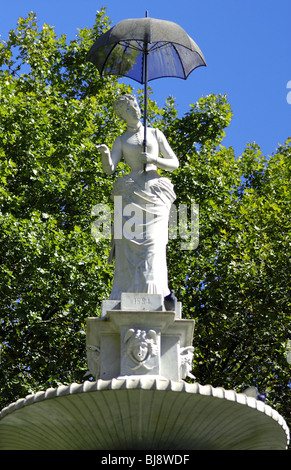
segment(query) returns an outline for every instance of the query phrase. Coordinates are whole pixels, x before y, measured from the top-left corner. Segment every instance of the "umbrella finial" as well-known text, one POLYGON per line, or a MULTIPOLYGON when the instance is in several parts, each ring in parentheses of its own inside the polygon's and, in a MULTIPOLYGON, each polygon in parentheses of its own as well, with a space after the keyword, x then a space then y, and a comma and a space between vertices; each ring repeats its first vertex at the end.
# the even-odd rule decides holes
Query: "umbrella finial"
POLYGON ((148 10, 146 10, 146 17, 148 17, 148 10))

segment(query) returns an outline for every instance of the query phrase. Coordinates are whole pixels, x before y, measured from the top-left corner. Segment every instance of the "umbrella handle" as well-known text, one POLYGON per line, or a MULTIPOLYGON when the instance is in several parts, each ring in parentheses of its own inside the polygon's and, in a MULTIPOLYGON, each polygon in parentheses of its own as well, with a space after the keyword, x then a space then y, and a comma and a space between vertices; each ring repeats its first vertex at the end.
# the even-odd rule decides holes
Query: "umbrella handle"
MULTIPOLYGON (((146 139, 144 139, 143 143, 143 147, 144 153, 146 153, 147 147, 146 139)), ((144 164, 144 172, 146 172, 146 170, 147 164, 144 164)), ((146 135, 146 130, 145 133, 146 135)))
MULTIPOLYGON (((145 74, 144 93, 144 140, 143 144, 144 148, 144 152, 146 152, 147 148, 147 140, 146 136, 147 128, 147 102, 148 98, 147 94, 148 76, 148 56, 147 45, 146 43, 144 54, 145 74)), ((144 164, 144 172, 146 172, 146 164, 144 164)))
MULTIPOLYGON (((143 55, 145 68, 145 72, 144 93, 144 143, 143 141, 144 148, 144 152, 146 152, 147 148, 147 140, 146 136, 147 128, 147 102, 148 96, 147 98, 148 74, 148 44, 146 41, 143 55)), ((144 164, 144 172, 146 172, 146 164, 144 164)), ((146 11, 146 17, 148 17, 148 11, 146 11)))
MULTIPOLYGON (((147 141, 146 137, 147 127, 147 104, 146 106, 147 99, 146 84, 145 87, 145 99, 144 124, 144 133, 143 150, 145 154, 147 150, 147 141)), ((147 166, 145 163, 144 165, 144 172, 146 172, 146 168, 147 166)))

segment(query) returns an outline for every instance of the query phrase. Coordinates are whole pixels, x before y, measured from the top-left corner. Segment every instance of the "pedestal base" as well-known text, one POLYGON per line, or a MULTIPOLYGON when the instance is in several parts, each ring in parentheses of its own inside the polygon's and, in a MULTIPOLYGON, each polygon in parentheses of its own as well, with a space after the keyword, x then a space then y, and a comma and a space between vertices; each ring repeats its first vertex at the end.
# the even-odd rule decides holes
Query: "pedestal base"
POLYGON ((104 301, 102 318, 89 318, 87 326, 87 355, 89 371, 98 380, 54 388, 30 395, 10 405, 0 413, 0 450, 7 450, 226 450, 285 450, 289 441, 289 431, 284 419, 269 406, 251 397, 208 385, 188 384, 182 380, 190 373, 192 363, 194 320, 181 320, 181 306, 177 305, 175 311, 166 311, 160 296, 128 293, 120 297, 121 301, 104 301))
POLYGON ((288 428, 283 418, 269 406, 251 397, 208 385, 190 384, 145 376, 141 378, 131 377, 106 381, 101 380, 51 389, 28 396, 5 408, 0 415, 0 450, 172 450, 285 450, 289 441, 288 428))
POLYGON ((193 354, 193 338, 195 321, 188 319, 181 319, 180 314, 181 310, 178 306, 177 311, 167 311, 163 309, 163 300, 160 295, 127 293, 121 295, 121 301, 104 301, 102 307, 103 313, 101 318, 91 317, 87 319, 87 358, 89 373, 96 379, 108 380, 118 377, 136 375, 152 375, 177 381, 182 380, 188 376, 193 377, 191 374, 193 354))

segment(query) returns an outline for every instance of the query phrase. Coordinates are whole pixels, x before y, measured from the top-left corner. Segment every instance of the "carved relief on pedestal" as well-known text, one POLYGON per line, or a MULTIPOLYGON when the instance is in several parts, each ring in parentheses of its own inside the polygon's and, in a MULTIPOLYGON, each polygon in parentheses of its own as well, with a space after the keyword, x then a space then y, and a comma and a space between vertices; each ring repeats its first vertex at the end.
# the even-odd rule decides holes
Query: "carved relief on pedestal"
POLYGON ((187 377, 187 376, 191 378, 195 379, 194 375, 191 373, 192 367, 193 355, 194 351, 194 347, 190 346, 186 347, 184 347, 180 348, 180 353, 179 357, 180 361, 180 370, 181 378, 183 379, 187 377))
POLYGON ((132 373, 143 373, 143 371, 150 371, 158 366, 159 352, 159 334, 153 329, 148 330, 134 329, 131 328, 126 331, 123 342, 124 344, 124 351, 126 359, 125 362, 125 367, 132 373))
POLYGON ((91 375, 97 380, 100 376, 100 349, 99 347, 94 345, 88 344, 86 350, 87 348, 87 361, 88 369, 89 369, 84 376, 91 375))

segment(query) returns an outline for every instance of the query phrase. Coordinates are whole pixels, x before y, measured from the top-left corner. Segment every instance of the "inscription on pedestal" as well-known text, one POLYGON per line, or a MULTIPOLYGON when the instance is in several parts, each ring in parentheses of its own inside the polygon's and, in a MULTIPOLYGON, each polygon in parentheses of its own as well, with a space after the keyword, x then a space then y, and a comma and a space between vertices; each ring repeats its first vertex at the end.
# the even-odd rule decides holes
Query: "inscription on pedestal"
POLYGON ((163 309, 163 300, 161 295, 155 294, 151 294, 129 293, 121 293, 121 310, 128 310, 132 311, 133 310, 145 310, 154 311, 163 309))

